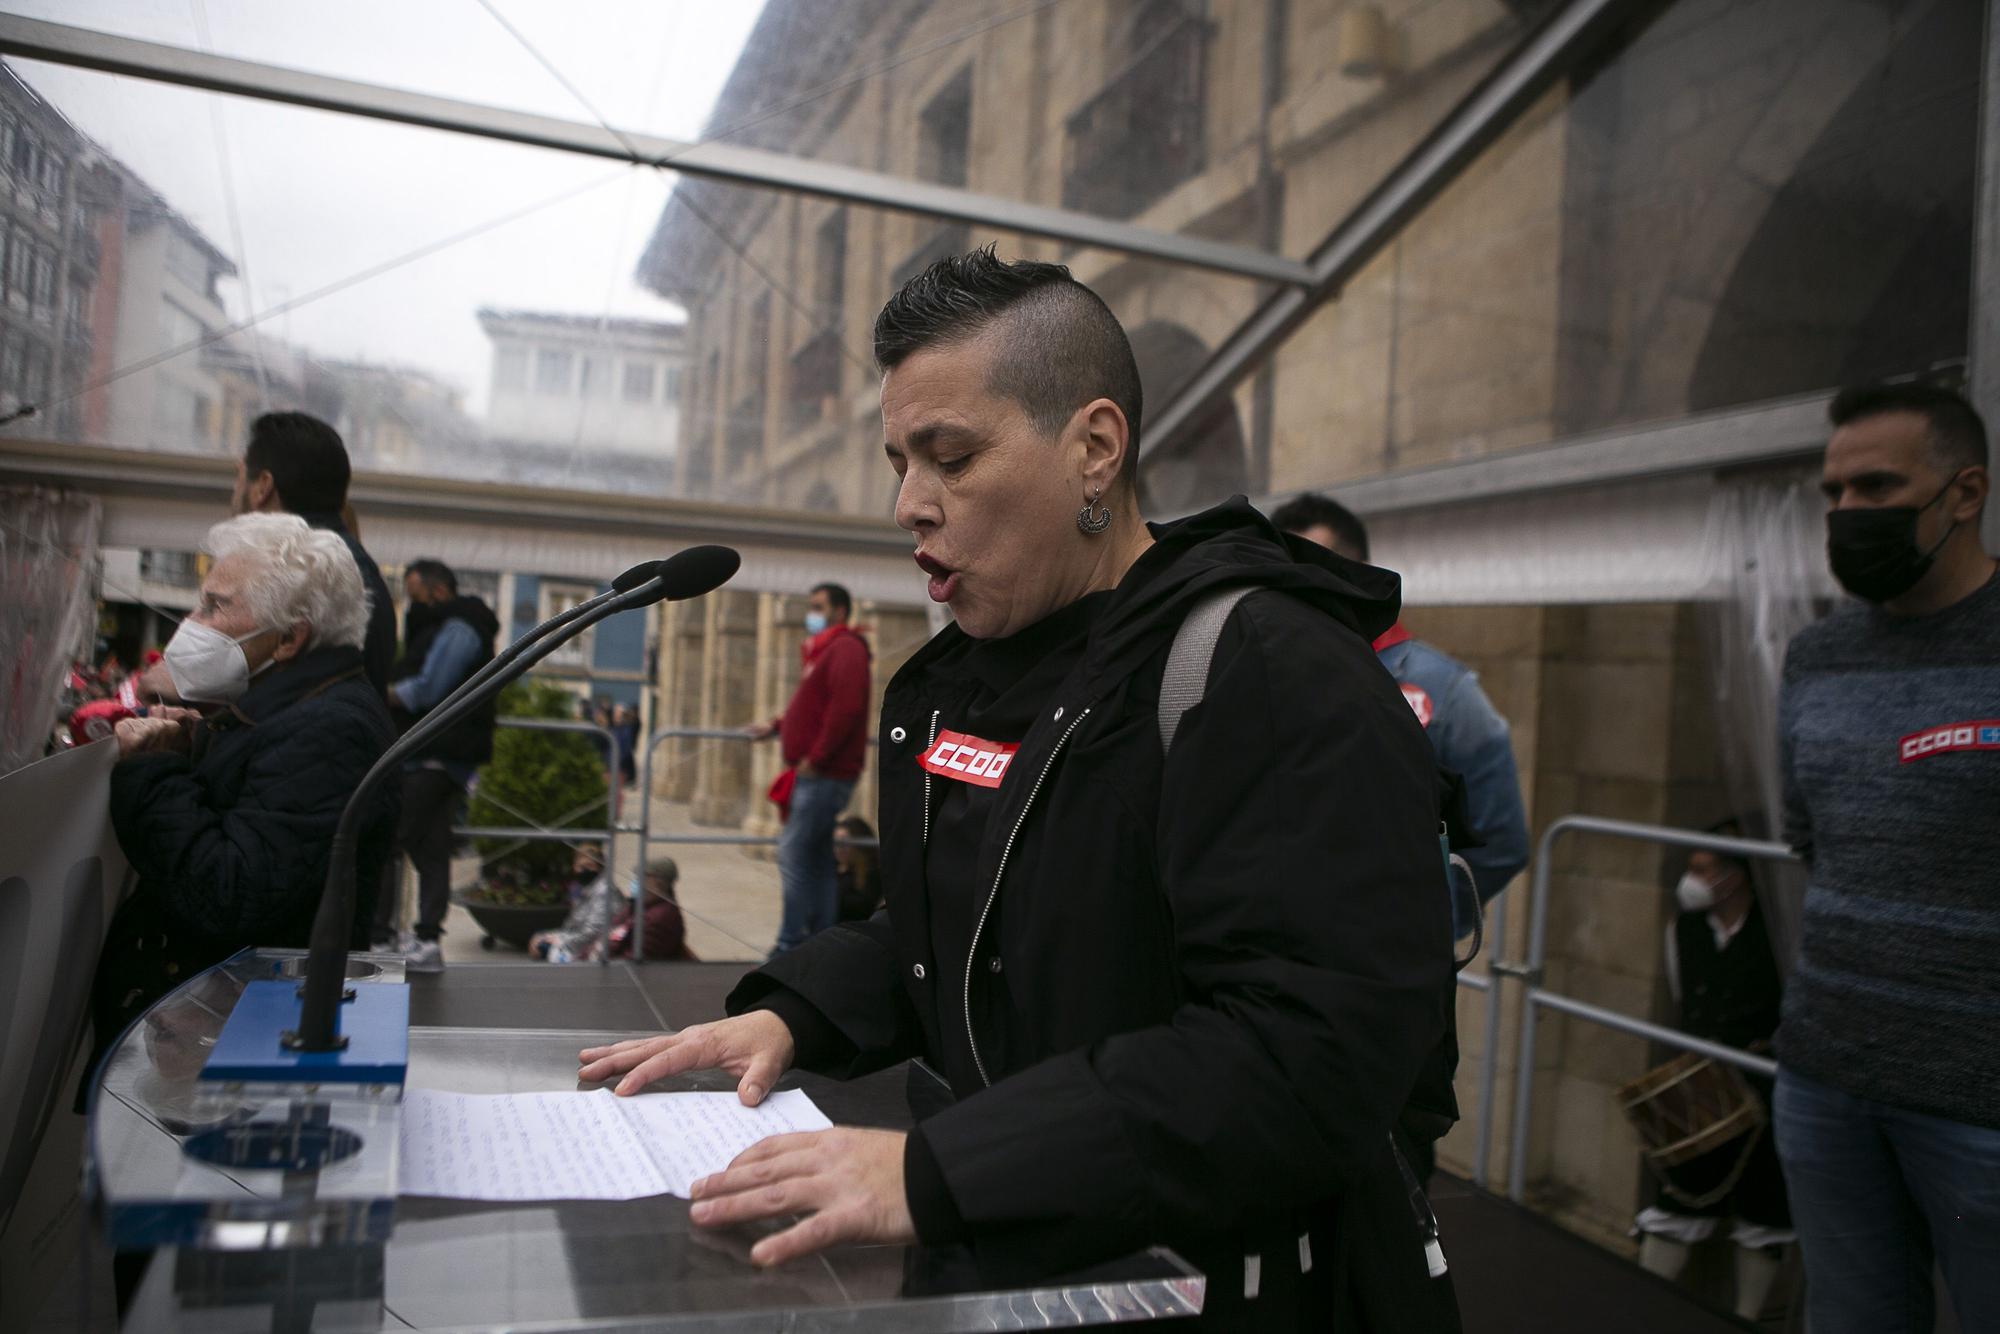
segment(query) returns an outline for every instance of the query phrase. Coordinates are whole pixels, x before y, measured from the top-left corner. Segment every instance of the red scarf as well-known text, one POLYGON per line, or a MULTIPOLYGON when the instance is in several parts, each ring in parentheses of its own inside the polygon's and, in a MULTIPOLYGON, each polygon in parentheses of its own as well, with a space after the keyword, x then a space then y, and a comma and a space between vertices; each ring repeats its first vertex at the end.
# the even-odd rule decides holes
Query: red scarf
POLYGON ((1398 622, 1372 642, 1372 648, 1378 653, 1412 638, 1409 632, 1398 622))

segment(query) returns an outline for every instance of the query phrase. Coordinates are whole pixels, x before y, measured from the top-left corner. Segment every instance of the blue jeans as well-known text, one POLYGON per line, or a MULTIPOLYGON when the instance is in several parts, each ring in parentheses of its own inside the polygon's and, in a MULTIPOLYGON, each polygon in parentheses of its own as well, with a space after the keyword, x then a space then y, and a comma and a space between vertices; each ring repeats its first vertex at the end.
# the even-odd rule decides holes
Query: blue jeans
POLYGON ((782 920, 773 955, 795 947, 814 934, 833 925, 837 919, 838 885, 832 845, 834 827, 854 788, 854 781, 799 775, 794 786, 789 814, 780 833, 777 856, 782 888, 782 920))
POLYGON ((1841 1092, 1780 1068, 1774 1100, 1775 1130, 1805 1264, 1812 1334, 1928 1334, 1934 1323, 1933 1258, 1940 1264, 1959 1324, 1966 1333, 2000 1330, 2000 1130, 1923 1115, 1841 1092))

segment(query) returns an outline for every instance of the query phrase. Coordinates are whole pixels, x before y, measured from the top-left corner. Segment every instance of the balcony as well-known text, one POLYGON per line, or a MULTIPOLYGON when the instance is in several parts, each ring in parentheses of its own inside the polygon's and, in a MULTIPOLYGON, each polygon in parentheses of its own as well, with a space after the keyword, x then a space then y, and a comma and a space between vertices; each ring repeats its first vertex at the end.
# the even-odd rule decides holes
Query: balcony
POLYGON ((835 418, 839 410, 842 350, 837 326, 829 326, 804 343, 792 356, 788 376, 786 425, 789 434, 808 430, 835 418))
POLYGON ((1062 206, 1106 218, 1129 219, 1205 168, 1206 63, 1214 25, 1187 14, 1151 37, 1099 92, 1072 114, 1066 122, 1062 206))
POLYGON ((892 276, 892 288, 898 290, 911 279, 937 260, 966 251, 970 246, 969 226, 961 221, 940 225, 897 267, 892 276))

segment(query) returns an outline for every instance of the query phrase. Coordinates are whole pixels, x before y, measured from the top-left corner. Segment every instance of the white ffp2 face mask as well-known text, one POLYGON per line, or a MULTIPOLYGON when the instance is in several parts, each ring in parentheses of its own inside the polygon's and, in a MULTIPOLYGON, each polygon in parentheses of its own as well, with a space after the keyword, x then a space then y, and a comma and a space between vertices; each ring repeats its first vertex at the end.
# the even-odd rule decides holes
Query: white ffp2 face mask
POLYGON ((1716 900, 1716 886, 1691 871, 1684 874, 1676 886, 1676 896, 1682 910, 1687 912, 1704 911, 1714 907, 1716 900))
POLYGON ((236 639, 187 617, 182 622, 163 651, 163 661, 182 699, 207 703, 231 703, 246 692, 252 674, 241 644, 266 632, 258 629, 236 639))

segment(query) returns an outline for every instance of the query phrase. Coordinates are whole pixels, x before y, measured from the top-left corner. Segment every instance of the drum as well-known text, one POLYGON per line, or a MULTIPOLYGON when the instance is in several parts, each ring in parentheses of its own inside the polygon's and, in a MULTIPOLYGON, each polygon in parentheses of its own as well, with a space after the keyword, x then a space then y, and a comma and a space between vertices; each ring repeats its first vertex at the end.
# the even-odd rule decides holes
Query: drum
POLYGON ((1725 1196, 1736 1185, 1767 1123, 1764 1107, 1736 1068, 1687 1052, 1628 1083, 1617 1091, 1618 1102, 1644 1143, 1646 1159, 1668 1193, 1692 1207, 1705 1208, 1725 1196), (1692 1193, 1676 1182, 1674 1168, 1726 1148, 1734 1150, 1735 1161, 1713 1189, 1692 1193))

